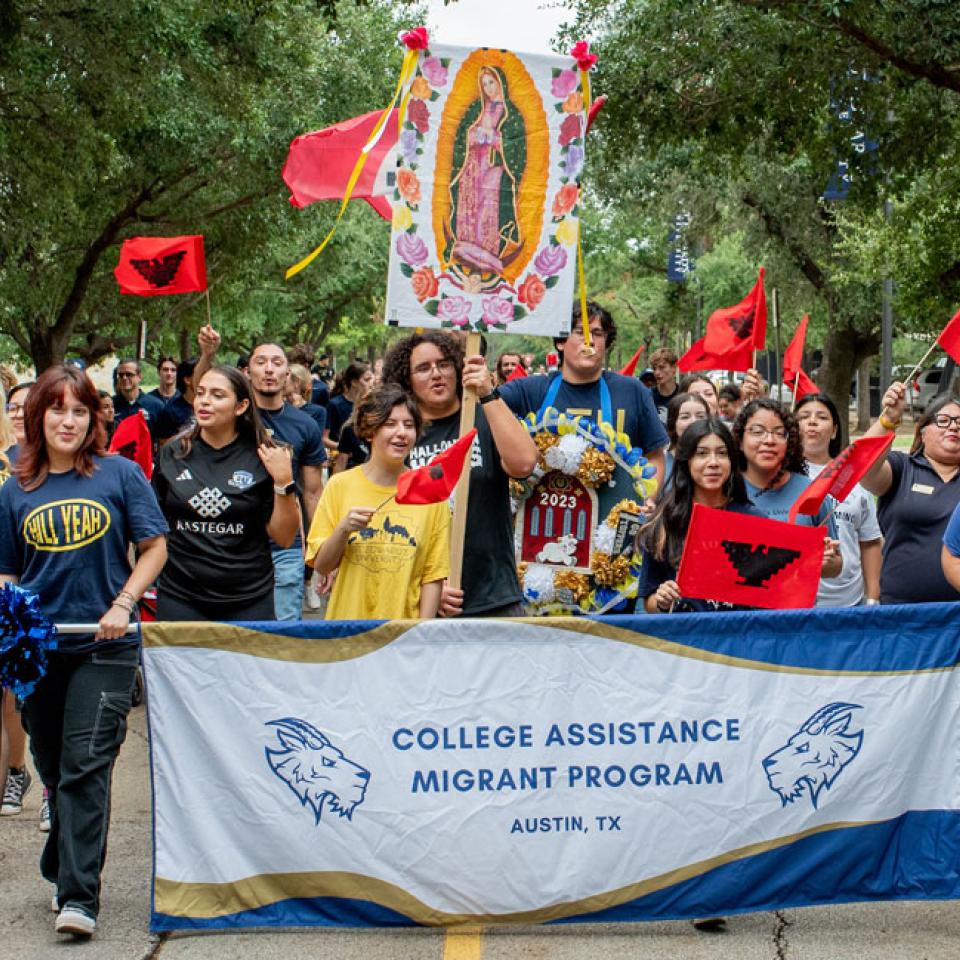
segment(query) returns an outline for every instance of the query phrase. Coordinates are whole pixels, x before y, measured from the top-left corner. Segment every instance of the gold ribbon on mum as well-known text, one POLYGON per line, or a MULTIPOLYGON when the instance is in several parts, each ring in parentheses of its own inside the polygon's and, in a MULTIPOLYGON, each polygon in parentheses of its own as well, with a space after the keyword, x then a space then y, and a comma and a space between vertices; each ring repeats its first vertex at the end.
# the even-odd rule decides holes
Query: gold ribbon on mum
MULTIPOLYGON (((580 214, 578 218, 577 251, 577 258, 579 294, 583 332, 584 348, 593 350, 589 326, 589 318, 587 312, 587 300, 582 245, 582 220, 583 192, 581 187, 579 193, 580 214)), ((580 68, 581 87, 584 99, 584 114, 586 123, 592 101, 591 88, 588 71, 580 68)), ((584 148, 586 141, 586 131, 584 127, 584 148)))
MULTIPOLYGON (((307 256, 286 271, 284 278, 288 280, 306 268, 324 249, 335 233, 370 153, 379 140, 388 121, 390 114, 402 92, 404 86, 410 79, 415 70, 420 50, 408 49, 405 54, 397 84, 393 94, 361 152, 347 183, 341 205, 334 224, 320 245, 307 256)), ((401 105, 398 117, 398 125, 402 126, 409 97, 409 91, 401 105)))

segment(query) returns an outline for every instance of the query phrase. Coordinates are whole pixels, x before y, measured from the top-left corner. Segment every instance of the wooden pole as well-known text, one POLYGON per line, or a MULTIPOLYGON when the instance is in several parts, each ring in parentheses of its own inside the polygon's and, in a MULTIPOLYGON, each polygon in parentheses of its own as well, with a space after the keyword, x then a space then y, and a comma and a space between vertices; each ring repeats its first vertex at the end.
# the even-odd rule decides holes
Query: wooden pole
POLYGON ((212 328, 212 323, 211 304, 210 300, 209 287, 205 291, 205 295, 207 318, 208 325, 212 328))
MULTIPOLYGON (((472 451, 467 454, 466 462, 455 490, 455 504, 451 529, 450 554, 450 567, 447 584, 454 589, 461 589, 462 567, 466 521, 469 497, 469 482, 472 464, 472 451)), ((476 393, 471 389, 464 389, 461 405, 459 436, 463 436, 474 427, 477 398, 476 393)), ((465 356, 469 358, 480 353, 480 333, 470 332, 467 336, 465 356)))

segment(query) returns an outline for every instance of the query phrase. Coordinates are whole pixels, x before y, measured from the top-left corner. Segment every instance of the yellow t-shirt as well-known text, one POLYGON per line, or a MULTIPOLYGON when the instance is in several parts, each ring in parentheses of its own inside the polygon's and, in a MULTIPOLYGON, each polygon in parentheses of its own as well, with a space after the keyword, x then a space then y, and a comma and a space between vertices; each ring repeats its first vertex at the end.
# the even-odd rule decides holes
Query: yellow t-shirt
MULTIPOLYGON (((421 584, 443 579, 449 573, 449 541, 450 509, 447 501, 431 505, 399 505, 392 499, 374 514, 367 528, 350 534, 339 568, 326 614, 327 619, 418 619, 421 584)), ((385 487, 369 482, 360 466, 332 476, 324 490, 311 524, 307 541, 307 560, 311 560, 350 508, 378 506, 395 492, 396 487, 385 487)))

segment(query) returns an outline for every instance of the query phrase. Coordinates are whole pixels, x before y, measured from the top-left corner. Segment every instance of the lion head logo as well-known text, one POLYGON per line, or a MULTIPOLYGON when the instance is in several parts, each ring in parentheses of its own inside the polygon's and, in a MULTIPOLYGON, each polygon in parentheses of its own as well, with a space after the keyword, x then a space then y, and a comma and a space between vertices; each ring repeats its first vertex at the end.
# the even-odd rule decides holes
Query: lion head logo
POLYGON ((800 798, 806 788, 809 792, 812 805, 816 810, 821 791, 830 789, 841 772, 858 754, 862 745, 863 729, 852 730, 853 711, 862 709, 859 705, 841 702, 834 702, 826 705, 813 714, 783 746, 766 757, 762 762, 770 789, 779 795, 783 806, 800 798))
POLYGON ((318 825, 325 809, 349 820, 357 806, 363 802, 370 775, 366 769, 348 759, 341 750, 334 746, 325 734, 306 721, 294 718, 283 718, 265 724, 277 728, 277 743, 265 747, 266 759, 275 775, 283 781, 298 798, 302 806, 311 808, 318 825))

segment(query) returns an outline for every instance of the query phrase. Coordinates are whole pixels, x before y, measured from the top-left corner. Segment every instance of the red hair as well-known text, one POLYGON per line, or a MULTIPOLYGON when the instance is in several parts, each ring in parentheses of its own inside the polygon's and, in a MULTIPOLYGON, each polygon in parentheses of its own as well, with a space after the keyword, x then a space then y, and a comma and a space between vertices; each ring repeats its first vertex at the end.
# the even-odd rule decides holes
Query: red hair
POLYGON ((90 411, 90 423, 84 440, 74 457, 74 469, 87 478, 94 473, 94 456, 106 456, 106 437, 98 392, 85 373, 72 366, 57 365, 49 368, 41 374, 30 390, 25 406, 24 417, 25 439, 19 450, 14 472, 22 488, 27 491, 34 490, 43 484, 49 474, 49 460, 44 429, 45 414, 48 409, 63 402, 67 389, 71 390, 79 402, 90 411))

